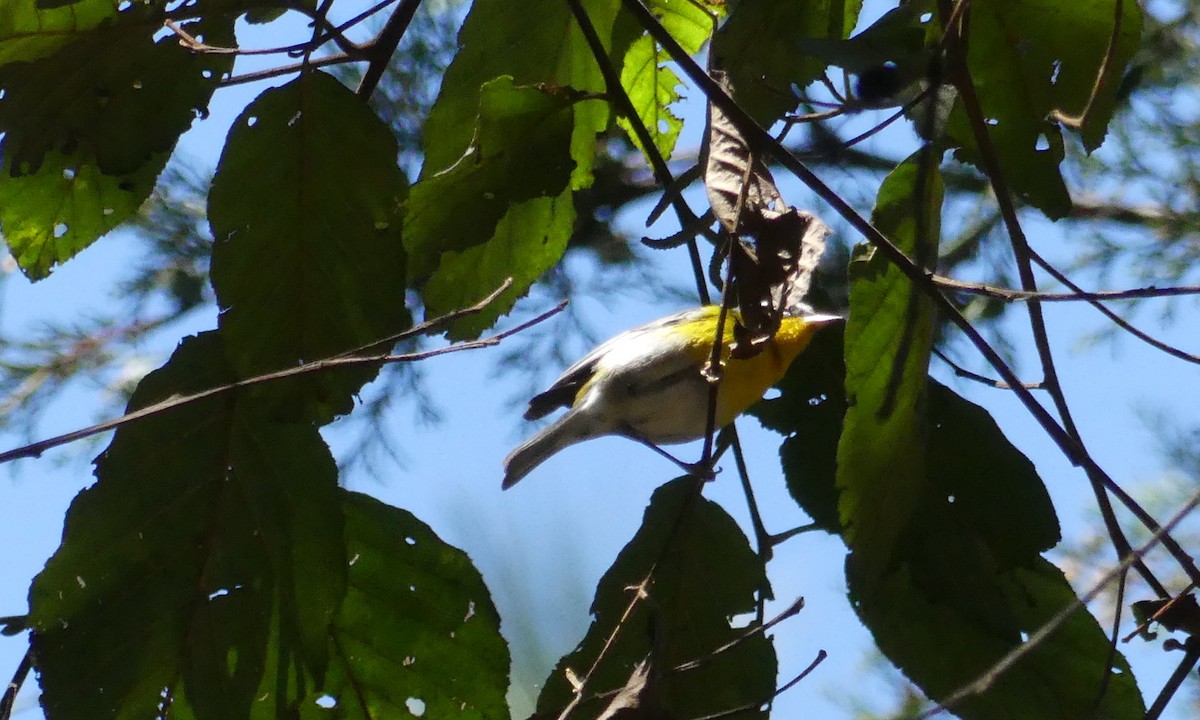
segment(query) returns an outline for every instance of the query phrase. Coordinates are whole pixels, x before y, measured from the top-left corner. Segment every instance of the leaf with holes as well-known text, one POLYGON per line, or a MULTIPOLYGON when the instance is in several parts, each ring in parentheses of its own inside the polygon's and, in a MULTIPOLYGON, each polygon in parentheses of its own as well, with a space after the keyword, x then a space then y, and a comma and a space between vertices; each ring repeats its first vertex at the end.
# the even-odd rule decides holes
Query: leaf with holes
POLYGON ((349 590, 329 632, 331 666, 325 682, 311 693, 304 709, 314 718, 376 719, 413 717, 445 718, 454 717, 507 720, 508 650, 499 630, 500 620, 483 580, 464 552, 446 544, 429 527, 409 513, 361 494, 342 491, 349 570, 349 590))
MULTIPOLYGON (((1047 118, 1052 110, 1080 113, 1091 91, 1115 25, 1113 0, 1088 0, 1067 4, 1046 0, 989 0, 971 5, 968 62, 984 118, 1000 165, 1015 193, 1053 219, 1067 214, 1071 201, 1058 167, 1065 155, 1060 127, 1047 118)), ((1102 142, 1113 111, 1119 79, 1137 46, 1141 30, 1141 12, 1135 0, 1123 0, 1121 30, 1107 85, 1096 101, 1082 134, 1086 149, 1093 150, 1102 142)), ((980 167, 982 159, 965 114, 960 109, 951 116, 948 134, 960 148, 955 157, 980 167)))
MULTIPOLYGON (((222 313, 219 320, 232 362, 243 377, 269 372, 354 349, 402 330, 410 321, 404 306, 405 256, 399 237, 399 204, 405 191, 405 180, 396 163, 396 141, 390 131, 355 93, 326 73, 312 72, 265 92, 245 109, 233 126, 214 179, 209 199, 209 218, 215 238, 211 276, 222 313), (272 190, 274 202, 262 202, 263 188, 272 190)), ((304 406, 304 413, 322 424, 353 407, 353 394, 377 373, 377 368, 350 368, 323 372, 259 387, 254 394, 285 406, 304 406)))
MULTIPOLYGON (((327 629, 344 593, 346 565, 335 465, 315 426, 283 424, 266 418, 247 399, 225 394, 182 406, 121 428, 96 464, 97 483, 77 496, 68 514, 63 542, 29 591, 32 638, 47 714, 60 718, 151 717, 166 695, 181 691, 208 717, 246 715, 263 675, 267 640, 275 623, 289 642, 288 660, 318 678, 324 673, 327 629)), ((131 410, 173 396, 211 388, 237 380, 216 332, 186 339, 165 366, 144 378, 130 403, 131 410)))
POLYGON ((46 154, 36 172, 15 177, 0 170, 0 229, 11 253, 27 277, 34 280, 46 277, 55 266, 73 257, 97 239, 134 215, 152 192, 156 178, 167 161, 166 154, 153 157, 135 172, 122 175, 108 175, 101 172, 94 161, 78 152, 70 156, 51 151, 46 154))
POLYGON ((706 717, 751 704, 752 709, 729 716, 735 718, 765 718, 758 706, 773 696, 777 661, 771 639, 760 633, 748 635, 754 626, 733 628, 730 619, 754 612, 756 593, 770 593, 762 560, 753 552, 735 521, 716 504, 697 496, 694 479, 684 478, 665 484, 654 493, 640 529, 599 582, 592 610, 594 621, 577 649, 562 659, 547 680, 538 702, 538 714, 555 717, 576 694, 566 670, 581 678, 599 660, 583 691, 583 701, 571 717, 596 719, 612 701, 611 693, 626 687, 636 666, 647 659, 658 673, 655 701, 676 718, 706 717), (646 594, 626 617, 637 588, 653 567, 655 572, 646 594), (741 637, 738 645, 710 654, 741 637), (615 631, 615 641, 601 651, 615 631), (679 668, 696 660, 696 667, 679 668))
MULTIPOLYGON (((131 216, 148 196, 178 138, 205 109, 220 77, 232 67, 231 57, 190 53, 169 37, 154 43, 143 24, 125 23, 94 29, 42 59, 0 65, 0 226, 20 267, 29 278, 37 280, 131 216)), ((229 30, 207 22, 218 35, 229 30)))
MULTIPOLYGON (((664 64, 670 58, 650 36, 646 35, 635 42, 626 55, 621 73, 621 81, 632 103, 638 117, 654 141, 654 145, 663 158, 670 158, 684 122, 670 110, 670 105, 679 100, 678 88, 683 84, 674 71, 664 64)), ((644 150, 630 120, 620 116, 617 121, 637 148, 644 150)))

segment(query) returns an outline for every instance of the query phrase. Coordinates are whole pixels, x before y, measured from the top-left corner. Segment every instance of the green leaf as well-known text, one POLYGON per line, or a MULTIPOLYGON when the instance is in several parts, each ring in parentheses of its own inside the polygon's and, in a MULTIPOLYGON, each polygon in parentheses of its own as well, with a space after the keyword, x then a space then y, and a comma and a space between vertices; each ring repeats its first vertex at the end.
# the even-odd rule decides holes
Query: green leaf
POLYGON ((493 236, 487 243, 470 248, 460 253, 447 252, 422 291, 428 317, 436 317, 449 311, 473 304, 497 288, 506 278, 513 277, 514 284, 480 313, 459 319, 451 325, 448 334, 451 339, 460 340, 474 338, 493 325, 498 317, 509 311, 517 299, 544 272, 556 264, 563 254, 574 228, 575 212, 569 189, 557 198, 539 198, 512 205, 497 226, 493 236))
MULTIPOLYGON (((405 190, 405 180, 396 163, 396 141, 389 130, 352 91, 324 72, 310 72, 281 87, 269 89, 246 108, 234 124, 214 178, 209 200, 209 218, 215 238, 211 277, 222 312, 219 323, 233 364, 244 378, 345 352, 400 331, 410 322, 404 307, 405 257, 399 234, 398 204, 405 190), (263 202, 263 188, 270 188, 272 203, 263 202)), ((376 374, 377 367, 334 370, 263 386, 257 394, 279 404, 304 406, 306 415, 322 423, 353 408, 353 394, 376 374)))
POLYGON ((714 32, 715 22, 726 15, 726 3, 722 0, 649 0, 644 4, 687 53, 696 54, 714 32))
POLYGON ((81 0, 71 3, 54 3, 55 7, 49 7, 37 0, 5 0, 0 6, 0 66, 17 61, 32 61, 46 56, 104 22, 125 16, 131 19, 145 17, 155 12, 141 3, 130 3, 123 12, 118 10, 120 0, 81 0))
POLYGON ((44 155, 37 172, 14 176, 0 166, 0 229, 11 253, 27 277, 35 280, 47 276, 55 265, 66 261, 134 214, 149 196, 168 158, 166 154, 153 157, 135 172, 122 175, 106 175, 99 170, 94 159, 79 151, 72 155, 50 152, 44 155))
MULTIPOLYGON (((444 75, 439 95, 425 125, 425 161, 423 178, 439 172, 457 162, 474 139, 481 90, 485 83, 507 74, 515 85, 543 85, 548 88, 567 88, 595 95, 606 91, 601 72, 567 4, 558 0, 530 0, 516 4, 503 0, 478 0, 473 3, 458 38, 459 51, 444 75)), ((599 99, 575 104, 570 156, 575 165, 570 186, 577 190, 591 185, 597 134, 608 128, 609 104, 599 99)), ((627 48, 641 32, 631 18, 619 10, 621 4, 607 0, 583 0, 583 5, 607 50, 614 67, 620 67, 627 48)), ((565 162, 560 157, 538 159, 538 163, 565 162)))
POLYGON ((342 491, 346 522, 346 545, 349 558, 349 588, 330 635, 331 666, 325 683, 310 696, 312 716, 370 720, 413 717, 409 704, 419 700, 425 709, 421 717, 437 720, 447 718, 509 718, 505 696, 509 680, 509 655, 499 629, 500 620, 481 577, 463 552, 444 543, 430 528, 406 511, 390 507, 365 495, 342 491), (323 696, 334 699, 334 707, 319 713, 314 700, 323 696))
MULTIPOLYGON (((1113 3, 1109 0, 1087 0, 1065 4, 1050 0, 988 0, 971 6, 968 61, 990 136, 1005 175, 1019 196, 1051 218, 1063 217, 1070 209, 1070 198, 1058 168, 1065 154, 1059 126, 1046 118, 1054 108, 1077 114, 1090 94, 1113 28, 1113 3)), ((1122 30, 1107 86, 1095 105, 1081 136, 1089 152, 1101 144, 1114 108, 1118 81, 1138 45, 1142 22, 1140 9, 1134 0, 1124 0, 1122 30)), ((962 149, 955 155, 961 160, 979 165, 981 160, 964 113, 954 112, 947 132, 962 149)))
POLYGON ((798 43, 803 38, 842 39, 854 29, 862 0, 821 0, 803 3, 768 0, 742 0, 734 8, 713 42, 714 66, 727 72, 739 104, 766 128, 799 104, 791 86, 804 87, 825 72, 826 62, 803 54, 798 43))
POLYGON ((838 493, 835 483, 837 468, 837 449, 847 405, 844 389, 845 369, 841 327, 822 329, 792 364, 777 387, 781 390, 779 397, 759 402, 749 410, 767 428, 787 436, 780 447, 780 457, 787 487, 793 498, 821 529, 831 533, 840 533, 841 528, 838 511, 838 493))
POLYGON ((717 505, 696 495, 695 480, 684 478, 667 483, 655 492, 640 529, 601 580, 591 609, 595 619, 578 649, 562 659, 547 680, 538 702, 538 713, 556 717, 575 695, 565 673, 568 667, 580 678, 589 671, 613 632, 619 630, 589 680, 583 701, 571 717, 596 718, 612 699, 601 695, 625 686, 636 664, 649 657, 665 717, 689 718, 709 716, 749 704, 756 708, 735 714, 731 718, 766 717, 756 706, 772 698, 777 663, 771 639, 760 633, 745 637, 755 627, 732 628, 730 618, 754 611, 756 592, 769 592, 762 560, 752 551, 736 522, 717 505), (636 588, 654 566, 654 576, 644 599, 625 617, 636 588), (741 637, 742 642, 713 656, 709 653, 741 637), (679 664, 705 659, 694 669, 676 670, 679 664))
MULTIPOLYGON (((72 154, 78 146, 91 150, 102 173, 118 175, 135 171, 156 154, 171 151, 179 136, 206 107, 220 77, 232 69, 232 58, 226 55, 198 54, 183 48, 173 35, 154 42, 150 30, 140 24, 123 24, 92 31, 47 57, 34 62, 10 63, 0 68, 0 129, 4 130, 3 147, 6 171, 19 175, 36 171, 49 150, 72 154)), ((232 36, 231 28, 188 24, 189 31, 232 36)), ((209 41, 220 42, 220 36, 209 41)))
MULTIPOLYGON (((44 278, 56 264, 67 260, 133 214, 149 194, 179 136, 206 107, 220 77, 232 68, 232 57, 191 53, 170 36, 155 43, 144 23, 128 23, 92 30, 37 61, 11 62, 0 67, 0 149, 0 227, 21 269, 32 279, 44 278)), ((218 38, 232 30, 209 22, 210 33, 218 38)))
POLYGON ((572 129, 573 107, 579 98, 573 93, 514 86, 511 78, 503 77, 486 84, 480 95, 477 133, 466 153, 452 166, 435 175, 425 177, 413 186, 407 205, 404 228, 405 246, 412 259, 410 268, 412 277, 423 279, 436 268, 444 252, 465 250, 486 241, 511 205, 537 197, 552 198, 566 189, 573 168, 568 153, 572 129))
MULTIPOLYGON (((679 134, 684 122, 670 110, 669 106, 679 99, 678 88, 683 84, 675 72, 665 65, 671 59, 650 36, 646 35, 635 42, 627 53, 621 75, 621 80, 638 116, 649 133, 662 158, 670 158, 679 134)), ((645 151, 628 118, 618 117, 617 122, 625 131, 635 146, 645 151)))
MULTIPOLYGON (((670 158, 684 122, 668 108, 680 98, 678 90, 683 84, 676 73, 667 65, 672 59, 648 33, 637 39, 626 52, 621 70, 621 82, 633 105, 636 113, 652 137, 661 156, 670 158)), ((725 14, 724 3, 700 3, 689 0, 654 0, 645 4, 683 49, 690 54, 696 54, 714 32, 717 20, 725 14)), ((637 148, 644 151, 629 119, 621 115, 616 121, 637 148)))
MULTIPOLYGON (((1047 493, 1031 462, 1007 442, 987 412, 931 381, 929 396, 929 443, 921 503, 906 527, 903 547, 895 565, 881 577, 873 569, 860 567, 856 555, 848 560, 847 571, 852 601, 883 652, 931 697, 938 700, 974 680, 1076 598, 1063 573, 1039 556, 1059 539, 1057 521, 1047 493)), ((954 711, 968 720, 1016 717, 1063 720, 1090 716, 1105 673, 1109 647, 1104 629, 1082 608, 1065 625, 1004 674, 985 693, 963 701, 954 711)), ((1098 717, 1139 718, 1144 712, 1136 683, 1125 660, 1118 653, 1098 717)))
MULTIPOLYGON (((264 668, 265 645, 275 613, 296 662, 319 679, 326 663, 324 634, 344 593, 346 566, 335 466, 316 428, 269 421, 245 400, 228 394, 190 403, 121 428, 96 463, 97 484, 80 494, 69 511, 62 544, 30 589, 30 618, 46 713, 55 718, 137 718, 154 716, 161 701, 182 685, 199 717, 244 717, 254 699, 264 668)), ((236 380, 217 332, 186 339, 165 367, 144 378, 129 405, 134 410, 168 397, 216 387, 236 380)))
MULTIPOLYGON (((849 404, 838 452, 839 509, 846 542, 867 571, 882 572, 888 569, 919 500, 924 470, 924 394, 934 326, 932 302, 901 271, 873 248, 858 246, 850 267, 850 313, 846 328, 846 395, 849 404)), ((928 266, 936 255, 940 226, 942 185, 934 151, 920 150, 890 173, 880 188, 872 223, 920 266, 928 266)))

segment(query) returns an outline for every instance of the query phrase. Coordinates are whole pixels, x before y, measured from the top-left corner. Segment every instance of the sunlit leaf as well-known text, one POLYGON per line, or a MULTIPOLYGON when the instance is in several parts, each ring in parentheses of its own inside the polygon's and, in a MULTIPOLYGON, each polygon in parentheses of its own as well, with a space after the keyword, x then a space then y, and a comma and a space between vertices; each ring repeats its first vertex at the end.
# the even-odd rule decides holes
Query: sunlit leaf
MULTIPOLYGON (((635 42, 626 54, 621 74, 622 84, 629 96, 638 117, 649 133, 660 155, 665 158, 670 158, 684 122, 669 109, 679 98, 678 88, 683 84, 675 72, 664 64, 670 59, 668 54, 647 34, 635 42)), ((628 119, 620 116, 617 121, 637 148, 642 149, 641 142, 628 119)))
MULTIPOLYGON (((171 37, 154 42, 145 23, 126 22, 71 35, 73 41, 38 59, 0 66, 0 213, 0 226, 23 272, 38 280, 130 216, 148 196, 178 138, 206 108, 219 78, 233 67, 231 56, 193 54, 171 37)), ((216 36, 231 29, 214 22, 204 24, 216 36)))
POLYGON ((513 277, 513 286, 496 299, 483 312, 456 320, 448 331, 452 339, 474 338, 494 324, 495 320, 510 309, 518 297, 543 273, 555 265, 561 257, 573 230, 576 215, 569 190, 556 198, 538 198, 513 205, 497 225, 494 235, 487 243, 470 248, 460 253, 448 252, 423 289, 427 315, 435 317, 448 311, 473 304, 498 287, 506 278, 513 277))
MULTIPOLYGON (((846 328, 846 396, 850 399, 838 452, 839 506, 846 542, 865 568, 881 571, 890 565, 919 501, 924 469, 924 393, 934 325, 932 301, 884 256, 868 246, 858 246, 850 267, 850 313, 846 328)), ((899 166, 883 181, 872 217, 873 224, 919 264, 925 266, 936 254, 943 188, 933 152, 920 151, 899 166)))
MULTIPOLYGON (((434 175, 427 175, 414 185, 407 204, 404 225, 405 246, 411 257, 410 271, 414 278, 422 279, 436 267, 444 252, 465 250, 486 241, 511 205, 538 197, 553 198, 567 188, 572 169, 568 151, 572 132, 573 106, 578 102, 577 94, 560 90, 551 92, 535 87, 515 87, 511 79, 506 77, 487 83, 481 92, 476 135, 466 153, 450 167, 434 175)), ((509 260, 519 262, 519 256, 509 260)))
POLYGON ((153 157, 135 172, 123 175, 106 175, 99 170, 93 158, 85 156, 81 151, 69 156, 56 152, 47 152, 36 172, 15 176, 8 173, 0 165, 0 229, 11 253, 25 274, 32 279, 44 278, 57 265, 73 257, 98 238, 130 218, 150 195, 167 158, 166 154, 153 157))
POLYGON ((149 25, 161 25, 161 21, 149 20, 158 14, 142 3, 126 3, 123 14, 119 9, 122 0, 82 0, 70 3, 53 3, 53 8, 35 0, 5 0, 0 6, 0 66, 11 62, 36 60, 47 55, 104 22, 116 19, 123 15, 133 22, 148 21, 149 25))
MULTIPOLYGON (((569 88, 583 93, 604 93, 605 85, 597 63, 566 3, 559 0, 531 0, 516 4, 503 0, 481 0, 474 2, 459 34, 459 51, 444 76, 440 92, 425 127, 425 161, 423 177, 441 171, 459 160, 473 139, 483 84, 503 75, 512 77, 514 84, 569 88)), ((574 189, 590 186, 597 134, 607 129, 610 119, 608 103, 599 99, 574 105, 570 158, 575 163, 571 184, 574 189)), ((620 4, 606 0, 583 0, 582 4, 616 68, 621 66, 621 60, 640 30, 620 9, 620 4)))

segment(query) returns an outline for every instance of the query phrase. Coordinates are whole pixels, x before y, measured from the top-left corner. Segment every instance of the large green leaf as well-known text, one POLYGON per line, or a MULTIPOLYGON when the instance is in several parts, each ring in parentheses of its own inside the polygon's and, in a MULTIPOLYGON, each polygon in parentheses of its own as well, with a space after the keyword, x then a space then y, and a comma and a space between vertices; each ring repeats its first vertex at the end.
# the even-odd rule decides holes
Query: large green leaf
MULTIPOLYGON (((846 328, 846 394, 849 404, 838 452, 839 509, 846 542, 865 568, 882 571, 888 567, 918 502, 924 467, 924 391, 934 326, 932 302, 903 273, 873 248, 859 245, 850 266, 850 313, 846 328)), ((943 187, 932 150, 922 150, 896 168, 881 184, 872 223, 917 263, 925 266, 936 253, 943 187)))
POLYGON ((498 317, 509 309, 526 287, 559 261, 573 232, 576 215, 570 190, 556 198, 539 198, 512 205, 498 224, 491 240, 485 244, 469 248, 460 253, 448 252, 422 290, 427 314, 432 317, 473 304, 511 277, 514 284, 482 312, 454 321, 448 335, 454 339, 474 338, 493 325, 498 317))
POLYGON ((411 719, 415 708, 423 708, 419 716, 433 720, 456 718, 509 718, 505 695, 508 684, 509 660, 507 647, 499 632, 499 619, 487 589, 465 553, 444 543, 432 530, 409 513, 357 493, 342 492, 346 519, 346 549, 349 556, 349 589, 329 635, 332 660, 326 682, 312 693, 306 717, 374 720, 411 719), (332 707, 317 706, 317 698, 333 698, 332 707))
MULTIPOLYGON (((425 176, 438 172, 458 161, 473 139, 481 89, 485 83, 503 75, 511 76, 515 84, 565 87, 587 93, 603 93, 606 89, 599 67, 566 3, 556 0, 531 0, 517 4, 501 0, 478 0, 474 2, 458 37, 459 51, 444 76, 441 89, 425 127, 425 176)), ((590 185, 597 134, 606 130, 609 120, 609 105, 600 99, 575 105, 571 153, 575 166, 571 185, 577 189, 590 185)), ((619 11, 620 4, 609 0, 584 0, 582 4, 616 68, 638 31, 631 19, 619 11)))
POLYGON ((799 103, 792 86, 804 87, 825 72, 826 62, 802 53, 798 42, 804 38, 838 39, 847 37, 856 24, 862 0, 817 0, 813 2, 778 2, 774 0, 741 0, 733 8, 713 43, 714 66, 727 72, 738 103, 761 124, 768 127, 799 103))
MULTIPOLYGON (((38 279, 132 215, 149 194, 180 134, 205 110, 220 77, 232 68, 231 56, 192 54, 170 36, 155 42, 151 35, 161 24, 131 21, 100 27, 84 33, 67 33, 72 40, 30 60, 0 65, 0 155, 0 227, 21 269, 31 278, 38 279)), ((208 22, 202 26, 215 43, 232 36, 228 23, 208 22)), ((81 18, 87 18, 93 3, 81 3, 81 18)))
MULTIPOLYGON (((535 198, 554 198, 567 188, 572 169, 569 153, 573 123, 573 107, 579 99, 574 93, 513 86, 512 78, 500 77, 481 88, 477 131, 468 150, 454 165, 434 175, 424 177, 414 185, 406 206, 403 241, 411 257, 410 273, 421 280, 434 270, 447 250, 459 252, 486 242, 511 205, 535 198)), ((513 256, 509 262, 520 263, 520 256, 513 256)))
POLYGON ((626 686, 636 665, 649 657, 651 676, 655 678, 654 701, 661 707, 642 707, 646 717, 702 718, 752 704, 753 709, 728 716, 732 718, 765 718, 759 706, 772 698, 777 665, 772 641, 760 632, 713 656, 709 654, 750 632, 753 627, 731 628, 731 618, 754 611, 756 593, 767 587, 764 567, 733 519, 717 505, 696 495, 695 479, 682 478, 662 486, 655 492, 640 529, 601 580, 591 609, 595 619, 578 649, 562 659, 548 679, 538 702, 538 713, 556 717, 575 695, 566 673, 568 668, 581 678, 593 666, 609 638, 618 631, 590 678, 581 704, 571 717, 596 718, 612 700, 611 692, 626 686), (646 596, 626 617, 633 593, 653 567, 654 575, 646 596), (677 665, 703 659, 697 668, 678 670, 677 665))
MULTIPOLYGON (((1052 110, 1079 113, 1090 94, 1113 29, 1113 0, 1083 0, 1066 4, 1051 0, 987 0, 971 4, 968 43, 968 61, 990 136, 1003 171, 1019 197, 1054 219, 1067 214, 1071 200, 1058 168, 1065 154, 1060 128, 1047 117, 1052 110)), ((1095 103, 1082 135, 1086 149, 1093 150, 1102 142, 1113 111, 1119 79, 1137 47, 1142 25, 1141 11, 1135 0, 1124 0, 1122 29, 1106 88, 1095 103)), ((979 165, 982 160, 963 111, 953 113, 947 133, 960 148, 957 158, 979 165)))
MULTIPOLYGON (((1011 445, 985 411, 930 380, 925 424, 929 427, 923 478, 914 490, 919 496, 890 568, 883 572, 862 566, 857 555, 851 556, 847 569, 852 603, 886 655, 930 696, 939 700, 975 679, 1076 598, 1061 572, 1039 556, 1058 541, 1058 524, 1044 486, 1031 462, 1011 445)), ((790 369, 779 398, 765 402, 756 411, 768 427, 789 434, 781 452, 790 491, 825 530, 838 531, 834 480, 836 439, 847 404, 836 394, 841 364, 833 353, 841 344, 830 329, 820 334, 790 369)), ((953 708, 966 718, 1052 718, 1056 720, 1087 717, 1100 689, 1109 650, 1108 638, 1092 616, 1081 609, 985 693, 953 708)), ((1141 717, 1141 700, 1126 661, 1118 655, 1100 715, 1115 718, 1141 717)), ((880 487, 891 481, 892 475, 881 475, 876 482, 880 487)))
MULTIPOLYGON (((976 679, 1077 598, 1062 572, 1039 556, 1058 541, 1058 524, 1045 489, 1030 461, 1008 443, 985 411, 932 382, 929 394, 929 440, 919 505, 909 520, 895 563, 885 570, 863 567, 856 553, 848 559, 847 574, 852 602, 883 652, 933 699, 943 698, 976 679)), ((1104 631, 1088 612, 1081 608, 1058 630, 997 679, 985 693, 965 699, 953 709, 967 720, 1024 719, 1070 720, 1083 717, 1140 718, 1144 712, 1140 694, 1127 662, 1118 653, 1112 673, 1106 667, 1110 646, 1104 631), (1093 716, 1093 708, 1107 674, 1108 690, 1093 716)))
MULTIPOLYGON (((393 334, 409 323, 404 306, 405 256, 399 237, 399 204, 405 190, 405 180, 396 163, 396 141, 388 129, 353 92, 325 73, 310 71, 284 86, 267 90, 244 110, 232 129, 215 176, 209 200, 209 218, 215 238, 211 275, 222 312, 220 324, 232 364, 245 377, 327 357, 393 334), (262 201, 268 189, 272 202, 262 201)), ((354 393, 378 371, 372 367, 319 373, 262 388, 277 403, 304 405, 308 416, 322 422, 351 409, 354 393)))
MULTIPOLYGON (((272 422, 238 396, 224 395, 189 404, 122 428, 96 463, 97 484, 80 494, 69 511, 62 545, 33 584, 29 596, 34 648, 43 689, 43 703, 52 718, 140 718, 153 716, 163 700, 179 691, 193 700, 197 718, 235 718, 247 715, 263 673, 266 642, 275 613, 294 662, 318 679, 325 673, 327 629, 344 592, 346 565, 335 465, 315 427, 272 422)), ((133 396, 131 409, 236 380, 216 332, 185 340, 165 367, 146 376, 133 396)))

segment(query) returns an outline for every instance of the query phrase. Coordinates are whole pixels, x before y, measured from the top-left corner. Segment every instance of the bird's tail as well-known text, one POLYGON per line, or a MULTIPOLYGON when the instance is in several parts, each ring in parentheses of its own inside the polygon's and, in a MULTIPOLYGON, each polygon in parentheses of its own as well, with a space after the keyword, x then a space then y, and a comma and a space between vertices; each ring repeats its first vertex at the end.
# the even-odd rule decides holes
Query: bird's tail
POLYGON ((591 418, 572 409, 557 420, 534 435, 511 452, 503 461, 505 476, 502 483, 503 490, 509 488, 550 457, 566 447, 600 434, 595 432, 591 418))

